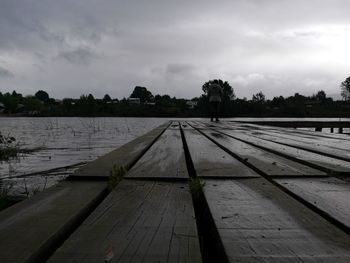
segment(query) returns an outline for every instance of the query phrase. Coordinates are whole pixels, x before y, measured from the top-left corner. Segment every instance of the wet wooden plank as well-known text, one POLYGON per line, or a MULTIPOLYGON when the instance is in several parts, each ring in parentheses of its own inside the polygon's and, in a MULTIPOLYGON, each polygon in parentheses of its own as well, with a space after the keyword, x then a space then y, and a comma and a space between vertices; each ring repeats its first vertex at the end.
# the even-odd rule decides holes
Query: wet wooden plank
POLYGON ((67 181, 62 182, 42 192, 5 210, 0 212, 0 262, 36 262, 54 251, 56 247, 70 235, 76 225, 80 224, 103 198, 107 195, 107 181, 88 181, 94 177, 108 177, 113 164, 128 166, 133 163, 134 159, 166 128, 166 124, 159 127, 112 152, 88 164, 78 171, 72 178, 79 178, 79 180, 67 181), (82 179, 88 179, 86 182, 82 179))
POLYGON ((251 132, 252 135, 260 138, 269 140, 284 144, 288 144, 290 146, 298 147, 314 151, 318 151, 332 155, 341 158, 347 158, 350 162, 350 155, 349 151, 350 147, 350 143, 345 142, 341 140, 328 140, 317 137, 315 138, 309 138, 301 137, 296 134, 291 133, 287 134, 283 134, 270 131, 259 131, 257 132, 251 132))
POLYGON ((216 145, 204 136, 197 131, 193 129, 194 130, 185 130, 184 132, 187 143, 190 153, 196 172, 199 177, 259 177, 259 175, 251 169, 221 149, 216 145))
POLYGON ((209 179, 205 180, 204 193, 217 228, 230 262, 350 262, 350 236, 333 225, 263 179, 255 178, 251 179, 219 180, 209 179))
POLYGON ((168 129, 172 129, 179 130, 180 128, 180 123, 177 121, 171 121, 170 125, 169 125, 168 129))
POLYGON ((44 191, 5 210, 1 211, 0 216, 0 262, 38 262, 43 260, 43 257, 52 252, 66 237, 70 235, 72 228, 86 218, 88 212, 93 209, 96 202, 105 196, 107 186, 106 182, 100 182, 94 181, 90 182, 74 181, 65 181, 54 186, 44 191))
POLYGON ((209 129, 207 125, 206 126, 203 122, 199 121, 186 121, 187 124, 194 128, 199 129, 209 129))
POLYGON ((283 127, 310 128, 320 127, 323 128, 337 128, 341 127, 346 128, 350 128, 350 122, 342 120, 344 121, 337 120, 339 121, 319 120, 313 120, 311 121, 298 119, 290 120, 292 119, 286 120, 277 119, 275 120, 258 120, 237 121, 239 122, 246 123, 246 122, 255 124, 260 125, 275 126, 279 127, 283 127))
POLYGON ((187 183, 165 183, 150 181, 123 180, 104 201, 89 217, 83 224, 55 253, 48 262, 104 262, 108 253, 111 257, 110 262, 201 262, 201 256, 196 224, 191 197, 187 183))
POLYGON ((273 179, 278 183, 303 199, 337 220, 350 229, 350 184, 341 180, 334 178, 287 178, 273 179))
MULTIPOLYGON (((221 145, 225 147, 230 151, 255 167, 262 171, 266 174, 272 176, 325 176, 326 173, 284 158, 277 155, 260 149, 235 139, 212 130, 204 130, 203 133, 214 140, 221 145)), ((225 132, 229 132, 226 129, 225 132)))
POLYGON ((153 142, 166 128, 170 123, 166 123, 158 127, 128 143, 107 154, 100 157, 94 161, 87 164, 75 172, 73 176, 76 177, 108 177, 113 166, 116 165, 117 167, 122 166, 127 168, 136 161, 153 142))
POLYGON ((232 129, 231 124, 227 122, 223 121, 215 122, 198 121, 194 122, 192 121, 188 123, 191 125, 196 126, 196 128, 205 129, 232 129))
POLYGON ((344 161, 318 154, 288 146, 264 140, 259 138, 253 137, 248 134, 243 133, 230 130, 223 130, 222 132, 244 141, 263 148, 266 149, 271 150, 277 153, 285 155, 295 159, 301 160, 307 163, 316 165, 325 169, 330 173, 350 173, 350 162, 344 161))
MULTIPOLYGON (((333 135, 332 133, 330 138, 327 133, 312 132, 304 131, 308 133, 307 134, 299 130, 294 129, 290 128, 268 127, 256 125, 250 125, 238 123, 226 122, 225 125, 233 130, 251 134, 251 135, 259 137, 266 139, 273 140, 277 142, 288 144, 293 147, 294 146, 316 151, 320 151, 328 154, 333 155, 341 159, 346 159, 350 160, 350 155, 348 150, 350 147, 350 141, 348 136, 342 135, 333 135)), ((213 129, 220 129, 219 126, 213 129)))
POLYGON ((285 128, 269 126, 258 125, 250 124, 243 124, 230 122, 226 124, 230 126, 235 130, 239 128, 242 128, 249 131, 254 131, 274 133, 274 134, 281 135, 294 136, 299 139, 304 139, 317 140, 320 142, 330 144, 334 143, 338 146, 343 146, 337 144, 341 143, 349 146, 349 135, 339 134, 332 133, 334 134, 327 133, 317 132, 305 130, 301 130, 292 128, 285 128))
POLYGON ((253 124, 243 123, 239 124, 238 122, 231 122, 232 125, 236 127, 239 126, 248 128, 252 129, 267 130, 276 132, 281 133, 289 133, 291 132, 298 135, 299 136, 307 138, 314 138, 334 140, 341 140, 347 142, 349 138, 348 139, 348 135, 332 133, 332 134, 328 133, 324 133, 305 130, 291 128, 287 128, 271 126, 257 125, 253 124))
POLYGON ((182 130, 189 130, 187 129, 192 130, 195 129, 191 126, 185 121, 180 121, 180 125, 182 130))
POLYGON ((184 152, 182 140, 179 128, 177 129, 167 129, 162 135, 143 156, 136 164, 126 175, 126 177, 143 178, 189 178, 186 165, 184 152))

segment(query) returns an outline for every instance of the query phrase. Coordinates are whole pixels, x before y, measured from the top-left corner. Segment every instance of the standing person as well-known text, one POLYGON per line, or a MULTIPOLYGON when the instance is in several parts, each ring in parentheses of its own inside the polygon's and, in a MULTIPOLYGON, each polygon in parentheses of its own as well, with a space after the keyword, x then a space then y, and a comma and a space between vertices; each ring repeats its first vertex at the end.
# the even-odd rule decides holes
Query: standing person
POLYGON ((220 85, 218 80, 214 80, 210 85, 209 87, 208 94, 210 105, 210 112, 211 110, 210 117, 212 122, 215 117, 216 122, 217 121, 219 121, 219 105, 221 102, 221 98, 223 91, 221 86, 220 85))

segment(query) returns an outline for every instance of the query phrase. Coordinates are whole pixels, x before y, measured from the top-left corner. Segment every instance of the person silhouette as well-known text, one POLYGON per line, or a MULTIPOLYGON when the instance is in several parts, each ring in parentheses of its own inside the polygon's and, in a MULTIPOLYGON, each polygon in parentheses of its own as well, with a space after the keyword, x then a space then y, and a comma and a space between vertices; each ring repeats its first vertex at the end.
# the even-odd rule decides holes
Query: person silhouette
POLYGON ((213 80, 213 82, 209 84, 208 94, 210 105, 210 118, 212 122, 215 117, 215 121, 219 121, 219 106, 221 102, 221 97, 223 93, 222 87, 220 85, 218 80, 213 80))

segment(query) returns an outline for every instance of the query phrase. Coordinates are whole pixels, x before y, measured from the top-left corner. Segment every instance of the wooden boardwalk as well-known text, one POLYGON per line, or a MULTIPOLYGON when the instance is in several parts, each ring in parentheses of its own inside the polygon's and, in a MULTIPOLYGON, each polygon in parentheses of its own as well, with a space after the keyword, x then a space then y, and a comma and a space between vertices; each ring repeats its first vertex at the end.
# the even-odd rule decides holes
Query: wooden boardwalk
POLYGON ((77 171, 70 180, 0 213, 0 262, 234 262, 350 262, 350 139, 349 135, 319 133, 239 122, 173 121, 100 158, 77 171), (111 191, 107 190, 107 180, 113 165, 126 167, 128 171, 118 185, 111 191))

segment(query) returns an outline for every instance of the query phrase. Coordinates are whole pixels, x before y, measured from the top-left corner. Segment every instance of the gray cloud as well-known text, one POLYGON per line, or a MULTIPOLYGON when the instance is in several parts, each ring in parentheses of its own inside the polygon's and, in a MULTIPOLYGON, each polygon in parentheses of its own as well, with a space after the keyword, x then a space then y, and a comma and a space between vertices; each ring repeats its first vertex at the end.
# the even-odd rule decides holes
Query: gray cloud
POLYGON ((195 69, 195 68, 192 64, 182 63, 170 63, 172 64, 168 64, 166 68, 166 73, 169 74, 174 75, 183 74, 187 74, 192 73, 195 69))
POLYGON ((96 97, 109 93, 114 97, 128 96, 135 85, 147 86, 153 93, 166 93, 179 97, 192 97, 201 95, 201 85, 209 79, 220 78, 227 80, 234 86, 237 95, 249 97, 261 89, 268 97, 298 92, 310 95, 320 89, 333 94, 339 93, 339 83, 349 75, 350 62, 346 58, 350 56, 350 19, 348 13, 350 2, 346 0, 265 0, 222 0, 218 2, 206 0, 190 1, 181 0, 175 1, 159 0, 139 1, 105 0, 59 0, 2 0, 0 6, 0 61, 6 61, 6 68, 16 73, 0 79, 0 86, 21 92, 33 93, 40 87, 56 97, 78 96, 83 93, 93 93, 96 97))
POLYGON ((66 60, 70 62, 71 63, 79 65, 89 65, 91 61, 95 56, 92 51, 88 48, 82 48, 84 47, 69 51, 64 51, 59 53, 58 57, 66 60))
POLYGON ((14 74, 10 71, 0 66, 0 78, 9 78, 14 76, 14 74))

